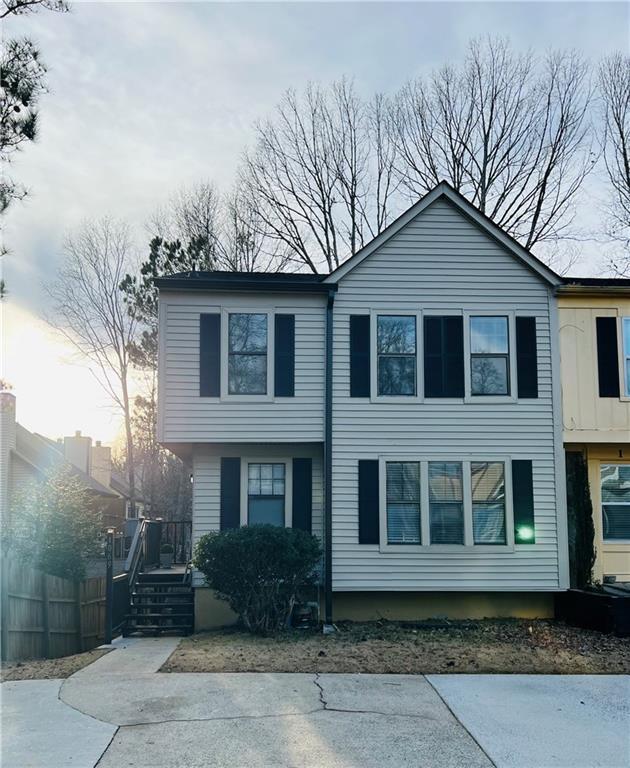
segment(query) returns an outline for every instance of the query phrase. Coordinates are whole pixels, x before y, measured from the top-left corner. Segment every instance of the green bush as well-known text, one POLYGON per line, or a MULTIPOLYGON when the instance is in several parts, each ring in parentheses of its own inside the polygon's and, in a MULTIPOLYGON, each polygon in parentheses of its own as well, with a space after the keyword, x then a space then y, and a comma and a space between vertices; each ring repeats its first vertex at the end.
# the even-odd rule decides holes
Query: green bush
POLYGON ((219 597, 227 602, 245 627, 251 632, 264 634, 282 629, 287 625, 299 588, 315 582, 315 569, 321 556, 321 551, 318 539, 305 531, 268 525, 256 525, 204 535, 197 543, 193 558, 193 565, 204 574, 208 585, 214 589, 219 597))

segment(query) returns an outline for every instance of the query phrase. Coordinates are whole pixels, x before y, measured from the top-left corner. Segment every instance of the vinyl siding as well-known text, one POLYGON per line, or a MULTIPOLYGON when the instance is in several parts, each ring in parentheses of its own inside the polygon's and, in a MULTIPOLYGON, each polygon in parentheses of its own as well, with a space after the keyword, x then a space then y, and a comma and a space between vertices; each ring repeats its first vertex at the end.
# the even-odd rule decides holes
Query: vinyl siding
MULTIPOLYGON (((321 446, 307 445, 240 445, 227 444, 210 446, 196 446, 193 455, 193 545, 206 533, 220 530, 220 465, 222 456, 238 456, 244 458, 266 456, 271 461, 276 457, 312 457, 312 532, 323 541, 323 470, 321 446)), ((199 587, 203 582, 202 575, 195 571, 194 584, 199 587)))
MULTIPOLYGON (((159 438, 166 443, 291 442, 322 441, 323 435, 325 298, 310 295, 290 296, 280 294, 180 293, 162 291, 160 298, 160 349, 159 438), (199 314, 222 311, 271 311, 295 314, 295 397, 262 399, 253 395, 250 400, 241 398, 236 400, 222 394, 221 398, 199 397, 199 314)), ((269 337, 273 337, 273 328, 269 327, 269 337)))
MULTIPOLYGON (((559 439, 554 431, 550 326, 550 288, 543 280, 443 199, 434 202, 341 280, 335 304, 334 333, 333 424, 333 590, 551 590, 560 588, 555 459, 559 439), (461 399, 402 403, 349 397, 349 316, 373 310, 409 312, 421 310, 519 313, 537 317, 539 399, 518 402, 465 402, 461 399), (382 457, 482 458, 488 454, 533 460, 536 525, 536 545, 515 546, 513 551, 476 551, 471 546, 456 552, 432 551, 382 551, 377 545, 358 545, 358 460, 382 457)), ((419 351, 418 379, 422 378, 422 363, 419 351)))
MULTIPOLYGON (((615 297, 560 296, 559 302, 561 367, 562 374, 564 442, 606 443, 611 442, 630 442, 630 399, 624 396, 623 362, 620 357, 619 369, 621 398, 599 397, 596 328, 596 317, 630 317, 630 299, 615 297)), ((619 321, 618 330, 618 344, 621 352, 623 342, 622 327, 619 321)))

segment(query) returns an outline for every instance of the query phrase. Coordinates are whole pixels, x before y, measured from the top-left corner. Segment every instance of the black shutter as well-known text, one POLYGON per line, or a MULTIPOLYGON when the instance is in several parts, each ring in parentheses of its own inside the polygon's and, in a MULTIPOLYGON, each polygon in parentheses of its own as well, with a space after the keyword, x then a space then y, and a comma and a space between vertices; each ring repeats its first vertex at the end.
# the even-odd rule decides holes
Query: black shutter
POLYGON ((617 317, 596 317, 596 326, 599 393, 599 397, 620 397, 620 392, 617 328, 617 317))
POLYGON ((293 397, 295 393, 294 377, 295 371, 295 316, 279 314, 275 316, 274 355, 274 387, 276 396, 287 397, 293 397))
POLYGON ((512 460, 512 481, 515 539, 516 543, 525 544, 535 544, 535 528, 533 482, 533 469, 531 460, 512 460))
POLYGON ((538 398, 538 369, 537 352, 536 317, 516 317, 516 351, 518 394, 518 398, 538 398))
POLYGON ((424 316, 424 395, 428 398, 446 397, 453 398, 464 397, 464 360, 463 337, 463 318, 459 316, 424 316))
POLYGON ((359 544, 379 544, 380 538, 379 505, 379 465, 378 460, 358 460, 358 480, 359 534, 359 544))
POLYGON ((370 397, 370 315, 352 315, 350 319, 350 397, 370 397))
POLYGON ((240 527, 240 485, 241 483, 240 458, 236 457, 225 458, 224 456, 221 461, 220 496, 220 526, 221 530, 236 528, 240 527))
POLYGON ((207 397, 220 397, 220 341, 221 321, 220 314, 200 314, 199 352, 200 366, 199 370, 200 396, 207 397))
POLYGON ((292 527, 304 530, 310 533, 312 529, 312 459, 308 458, 294 458, 292 463, 293 467, 292 486, 292 527))

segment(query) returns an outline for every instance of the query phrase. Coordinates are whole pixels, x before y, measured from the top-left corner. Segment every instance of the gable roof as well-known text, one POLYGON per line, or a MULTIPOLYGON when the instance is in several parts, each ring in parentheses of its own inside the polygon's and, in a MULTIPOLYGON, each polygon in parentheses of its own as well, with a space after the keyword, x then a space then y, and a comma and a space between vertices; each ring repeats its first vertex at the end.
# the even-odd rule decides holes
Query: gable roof
POLYGON ((361 263, 371 254, 397 233, 419 214, 439 199, 444 198, 456 207, 459 211, 543 279, 555 287, 563 283, 562 278, 505 232, 444 180, 395 220, 384 230, 355 254, 323 279, 325 284, 336 283, 361 263))
POLYGON ((66 466, 79 481, 88 489, 102 496, 117 498, 118 494, 113 490, 106 487, 94 478, 73 465, 65 459, 62 451, 57 448, 54 442, 36 433, 32 433, 21 425, 16 422, 16 446, 13 452, 21 459, 43 474, 51 468, 59 466, 66 466))

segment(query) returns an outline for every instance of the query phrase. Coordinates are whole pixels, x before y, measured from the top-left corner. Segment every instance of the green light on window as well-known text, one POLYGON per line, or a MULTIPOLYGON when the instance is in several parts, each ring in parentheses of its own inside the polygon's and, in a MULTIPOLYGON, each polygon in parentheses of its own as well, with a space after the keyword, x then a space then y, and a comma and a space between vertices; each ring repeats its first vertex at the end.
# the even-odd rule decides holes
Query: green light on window
POLYGON ((520 526, 516 532, 516 538, 518 542, 532 542, 534 539, 534 528, 530 526, 520 526))

